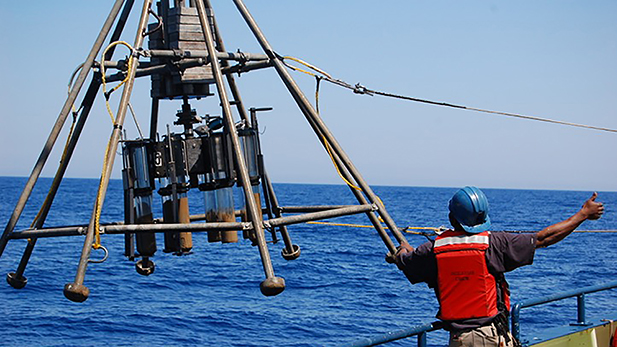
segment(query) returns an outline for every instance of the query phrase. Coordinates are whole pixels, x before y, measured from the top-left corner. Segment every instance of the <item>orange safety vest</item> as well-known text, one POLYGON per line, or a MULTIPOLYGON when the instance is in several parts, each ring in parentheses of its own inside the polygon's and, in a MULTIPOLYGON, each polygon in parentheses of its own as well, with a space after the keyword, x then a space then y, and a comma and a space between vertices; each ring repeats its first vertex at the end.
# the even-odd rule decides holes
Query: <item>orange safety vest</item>
MULTIPOLYGON (((464 232, 451 230, 445 232, 437 237, 434 244, 434 252, 436 256, 438 275, 438 287, 437 294, 440 305, 440 311, 437 317, 443 320, 450 321, 496 316, 499 312, 497 302, 497 285, 495 277, 488 271, 485 254, 489 246, 489 238, 490 232, 486 231, 478 234, 468 234, 464 232)), ((501 290, 506 308, 509 312, 509 298, 505 285, 505 281, 501 281, 501 290)))

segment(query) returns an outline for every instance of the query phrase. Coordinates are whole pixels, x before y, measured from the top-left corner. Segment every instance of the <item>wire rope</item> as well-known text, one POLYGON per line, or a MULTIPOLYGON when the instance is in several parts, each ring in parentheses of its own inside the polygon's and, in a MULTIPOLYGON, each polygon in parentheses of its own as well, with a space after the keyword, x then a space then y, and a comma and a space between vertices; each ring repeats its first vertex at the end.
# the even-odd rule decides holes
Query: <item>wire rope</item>
POLYGON ((334 84, 352 90, 355 94, 376 95, 439 106, 466 110, 489 114, 550 123, 607 132, 617 133, 616 129, 562 121, 541 117, 508 112, 497 111, 480 108, 466 106, 453 103, 436 101, 391 93, 370 89, 358 83, 354 85, 352 85, 342 80, 333 78, 332 76, 321 69, 314 66, 300 59, 288 56, 280 57, 283 61, 284 65, 295 71, 301 72, 315 77, 319 80, 322 79, 334 84), (284 62, 285 58, 294 61, 306 66, 321 75, 299 68, 284 62))

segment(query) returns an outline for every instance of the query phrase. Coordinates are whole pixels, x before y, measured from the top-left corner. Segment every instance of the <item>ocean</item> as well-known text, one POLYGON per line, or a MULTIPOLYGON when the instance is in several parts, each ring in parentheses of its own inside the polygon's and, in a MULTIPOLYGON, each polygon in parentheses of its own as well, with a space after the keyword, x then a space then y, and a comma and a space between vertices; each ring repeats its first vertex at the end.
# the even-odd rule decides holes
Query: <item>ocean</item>
MULTIPOLYGON (((195 233, 193 254, 181 257, 163 253, 163 236, 157 235, 159 251, 154 258, 157 270, 148 278, 137 274, 133 263, 123 256, 123 236, 103 235, 102 244, 110 250, 109 259, 102 264, 89 264, 85 282, 92 293, 85 303, 75 303, 65 299, 62 292, 64 284, 73 281, 83 244, 83 236, 39 240, 25 273, 29 284, 18 291, 6 284, 0 286, 0 326, 3 332, 0 345, 9 346, 170 346, 339 346, 359 339, 434 321, 437 307, 433 292, 423 284, 412 286, 395 266, 384 262, 385 248, 374 229, 304 224, 289 226, 292 241, 301 247, 301 257, 287 262, 280 255, 284 243, 269 244, 275 273, 286 280, 286 291, 275 297, 263 297, 258 287, 264 276, 258 250, 247 239, 234 244, 208 243, 205 233, 195 233)), ((617 233, 574 233, 558 244, 537 251, 533 265, 521 268, 507 274, 514 302, 614 280, 617 276, 617 233)), ((570 217, 593 192, 484 189, 490 202, 493 230, 536 230, 570 217)), ((383 201, 399 227, 448 225, 447 202, 457 188, 394 187, 374 186, 374 190, 383 201)), ((44 226, 86 224, 91 213, 98 182, 92 179, 65 179, 44 226)), ((355 200, 346 185, 274 184, 275 190, 282 206, 296 205, 353 204, 355 200)), ((521 333, 527 340, 543 329, 576 321, 576 298, 522 310, 521 333)), ((26 178, 0 177, 0 221, 6 225, 26 178)), ((606 204, 606 212, 601 220, 584 222, 580 230, 617 230, 617 192, 599 192, 598 200, 606 204)), ((587 318, 614 314, 617 301, 617 291, 586 295, 587 318)), ((112 179, 103 212, 102 223, 123 220, 122 181, 112 179)), ((45 178, 40 180, 16 230, 28 228, 52 180, 45 178)), ((12 240, 0 259, 0 273, 14 272, 25 247, 24 240, 12 240)), ((191 214, 204 213, 203 195, 199 191, 189 193, 191 214)), ((429 346, 444 346, 448 335, 443 332, 428 333, 429 346)), ((370 224, 365 214, 330 220, 342 223, 370 224)), ((425 236, 405 234, 412 245, 418 245, 426 240, 425 236)), ((388 344, 392 346, 414 346, 417 339, 413 338, 388 344)), ((158 208, 155 212, 160 218, 160 199, 156 198, 158 208)))

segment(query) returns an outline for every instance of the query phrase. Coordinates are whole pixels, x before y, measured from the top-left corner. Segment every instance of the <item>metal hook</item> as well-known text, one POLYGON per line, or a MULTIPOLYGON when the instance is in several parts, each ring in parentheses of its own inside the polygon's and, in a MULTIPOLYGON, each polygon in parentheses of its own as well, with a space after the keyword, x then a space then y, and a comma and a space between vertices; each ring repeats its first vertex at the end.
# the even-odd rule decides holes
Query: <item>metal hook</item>
POLYGON ((104 252, 104 256, 103 258, 99 260, 96 260, 88 259, 89 264, 90 263, 102 263, 107 260, 108 256, 109 256, 109 252, 108 251, 105 247, 101 245, 100 247, 99 245, 99 249, 102 249, 104 252))

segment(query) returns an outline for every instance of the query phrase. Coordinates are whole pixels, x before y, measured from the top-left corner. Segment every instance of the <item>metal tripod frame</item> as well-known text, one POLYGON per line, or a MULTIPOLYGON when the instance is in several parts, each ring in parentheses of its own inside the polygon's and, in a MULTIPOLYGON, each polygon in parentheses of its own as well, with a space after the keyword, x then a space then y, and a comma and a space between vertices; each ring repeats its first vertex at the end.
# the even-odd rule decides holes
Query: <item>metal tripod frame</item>
MULTIPOLYGON (((145 232, 228 230, 250 230, 254 232, 256 244, 259 250, 266 279, 260 285, 263 295, 277 295, 285 289, 285 280, 275 275, 265 237, 265 229, 279 228, 285 244, 283 255, 286 259, 295 259, 299 254, 299 247, 292 244, 286 225, 365 212, 392 256, 396 252, 396 246, 380 220, 381 219, 399 244, 407 242, 381 201, 366 182, 313 107, 287 71, 280 57, 275 53, 246 7, 241 0, 232 0, 264 51, 265 55, 226 53, 214 16, 209 0, 193 0, 206 43, 207 56, 184 60, 179 67, 202 66, 209 63, 213 73, 225 125, 229 130, 233 151, 236 159, 240 185, 243 190, 247 208, 248 222, 232 222, 177 224, 122 225, 101 225, 100 232, 110 234, 126 234, 145 232), (325 149, 329 152, 342 177, 349 182, 351 191, 360 205, 285 208, 280 206, 268 177, 264 174, 264 187, 268 209, 275 217, 264 221, 262 209, 252 197, 252 189, 248 170, 235 127, 231 106, 235 105, 242 120, 248 124, 252 121, 247 114, 232 73, 264 68, 273 66, 325 149), (234 67, 229 65, 229 60, 248 60, 256 60, 234 67), (303 215, 281 216, 285 211, 307 212, 303 215), (229 100, 223 74, 234 100, 229 100)), ((14 288, 22 288, 27 281, 23 274, 38 238, 75 235, 86 235, 74 281, 65 285, 64 294, 68 299, 78 302, 86 301, 90 291, 84 284, 85 275, 95 235, 95 216, 99 202, 95 202, 88 226, 42 228, 100 87, 100 82, 95 73, 82 101, 75 129, 68 142, 65 155, 58 168, 48 195, 41 207, 41 211, 30 229, 19 231, 14 230, 52 149, 90 70, 97 65, 95 59, 119 14, 120 15, 109 42, 116 42, 120 37, 135 0, 116 0, 113 7, 81 69, 24 188, 8 223, 0 238, 0 257, 10 239, 30 239, 16 272, 7 274, 7 280, 14 288)), ((151 66, 140 69, 130 69, 122 93, 113 130, 109 142, 109 146, 99 187, 100 203, 104 200, 121 134, 135 78, 155 73, 165 67, 151 66)), ((153 0, 144 0, 133 46, 135 50, 129 58, 136 67, 138 62, 137 50, 141 52, 153 0)), ((153 97, 151 111, 150 138, 155 139, 158 119, 159 99, 153 97)), ((153 50, 148 54, 164 56, 177 53, 153 50)), ((110 81, 123 79, 118 74, 105 78, 110 81)), ((112 47, 103 58, 110 60, 114 52, 112 47)), ((200 216, 191 216, 192 221, 200 220, 200 216)), ((160 0, 163 4, 168 6, 169 0, 160 0)))

